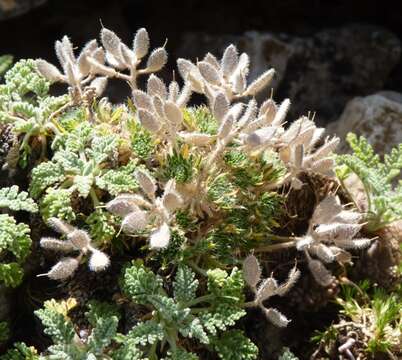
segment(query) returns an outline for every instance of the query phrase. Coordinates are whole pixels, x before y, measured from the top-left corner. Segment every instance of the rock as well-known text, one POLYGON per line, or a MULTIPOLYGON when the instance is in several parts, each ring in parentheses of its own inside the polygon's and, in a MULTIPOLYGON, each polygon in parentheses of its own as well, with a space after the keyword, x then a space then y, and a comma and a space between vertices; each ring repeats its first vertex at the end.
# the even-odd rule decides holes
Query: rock
POLYGON ((357 96, 367 95, 382 89, 391 71, 399 61, 401 50, 401 43, 394 34, 380 27, 361 25, 351 25, 336 29, 323 30, 308 37, 296 37, 284 34, 249 32, 239 36, 221 35, 217 36, 195 33, 184 34, 176 55, 194 60, 202 58, 208 51, 220 56, 224 48, 230 43, 236 44, 240 50, 248 53, 251 58, 251 77, 254 78, 271 66, 278 70, 276 80, 273 84, 276 99, 291 98, 292 104, 289 120, 311 111, 317 113, 315 118, 321 126, 337 119, 348 101, 357 96))
POLYGON ((348 151, 349 148, 344 139, 348 132, 353 132, 357 134, 366 137, 377 153, 381 154, 388 153, 394 147, 401 143, 402 137, 402 94, 387 91, 365 97, 357 97, 348 102, 339 120, 329 125, 327 128, 328 133, 336 133, 341 139, 341 143, 338 150, 342 152, 348 151))
POLYGON ((2 20, 17 16, 27 12, 38 6, 43 4, 48 0, 0 0, 0 20, 2 20))

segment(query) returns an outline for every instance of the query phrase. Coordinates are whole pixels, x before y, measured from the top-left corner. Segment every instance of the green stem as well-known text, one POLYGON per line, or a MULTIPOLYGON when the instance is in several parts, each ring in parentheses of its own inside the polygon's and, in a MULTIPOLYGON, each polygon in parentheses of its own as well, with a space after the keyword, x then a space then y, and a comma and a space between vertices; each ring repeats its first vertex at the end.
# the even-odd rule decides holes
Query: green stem
POLYGON ((267 236, 267 240, 277 241, 279 242, 283 242, 285 243, 291 241, 295 241, 296 239, 295 237, 289 236, 282 236, 270 234, 267 236))
POLYGON ((196 272, 201 275, 206 277, 208 276, 207 271, 206 271, 198 266, 197 264, 192 261, 188 261, 187 264, 188 265, 196 272))
POLYGON ((98 198, 94 189, 92 188, 91 188, 89 193, 91 197, 93 204, 93 205, 95 208, 99 206, 100 204, 100 202, 98 198))
POLYGON ((197 298, 185 304, 185 307, 191 307, 197 304, 204 302, 209 302, 207 301, 212 300, 216 297, 214 296, 215 295, 209 294, 197 298))
POLYGON ((276 251, 290 248, 295 247, 296 241, 289 241, 291 242, 286 242, 284 243, 271 245, 263 246, 254 249, 255 254, 256 253, 261 252, 272 252, 276 251))

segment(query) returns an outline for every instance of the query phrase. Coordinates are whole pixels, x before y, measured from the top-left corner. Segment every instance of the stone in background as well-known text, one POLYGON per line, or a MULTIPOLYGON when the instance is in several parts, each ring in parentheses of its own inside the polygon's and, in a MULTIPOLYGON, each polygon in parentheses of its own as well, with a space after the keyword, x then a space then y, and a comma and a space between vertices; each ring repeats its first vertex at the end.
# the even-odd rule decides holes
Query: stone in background
POLYGON ((349 101, 338 121, 330 124, 327 128, 327 133, 336 133, 341 139, 341 143, 338 149, 341 152, 346 152, 349 148, 344 138, 348 132, 353 132, 357 134, 366 137, 377 153, 381 154, 388 153, 394 147, 402 142, 402 94, 389 91, 384 91, 376 94, 364 97, 357 97, 349 101))
POLYGON ((251 76, 255 78, 268 67, 273 67, 278 71, 274 84, 274 98, 279 101, 286 97, 291 98, 292 104, 288 119, 292 120, 310 111, 316 113, 316 120, 321 125, 325 125, 339 117, 348 101, 357 96, 364 96, 382 89, 390 73, 399 61, 401 50, 401 43, 395 35, 387 30, 376 26, 352 25, 334 29, 323 30, 307 37, 300 37, 264 32, 249 32, 238 36, 191 33, 184 34, 180 46, 174 55, 199 60, 208 51, 220 56, 224 48, 230 43, 236 44, 240 50, 248 53, 251 58, 251 76))

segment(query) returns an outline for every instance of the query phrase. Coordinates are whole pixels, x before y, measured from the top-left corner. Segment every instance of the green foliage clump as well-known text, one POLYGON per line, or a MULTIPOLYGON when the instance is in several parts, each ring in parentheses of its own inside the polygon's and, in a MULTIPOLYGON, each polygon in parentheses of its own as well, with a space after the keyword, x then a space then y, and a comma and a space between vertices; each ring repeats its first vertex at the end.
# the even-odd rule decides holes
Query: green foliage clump
POLYGON ((103 358, 103 355, 107 354, 108 348, 116 334, 119 319, 118 314, 114 308, 105 304, 93 302, 88 305, 89 309, 86 315, 91 328, 90 335, 85 339, 81 339, 79 334, 76 333, 72 322, 68 316, 68 311, 75 306, 74 300, 58 303, 53 301, 46 301, 43 309, 39 309, 35 313, 41 321, 44 327, 44 333, 52 339, 53 343, 47 350, 48 355, 43 356, 44 359, 67 359, 82 360, 103 358))
POLYGON ((20 145, 21 154, 20 163, 23 166, 27 165, 28 157, 32 150, 30 142, 33 137, 40 139, 42 156, 46 150, 47 144, 47 138, 49 134, 58 134, 60 130, 54 118, 53 114, 70 101, 67 95, 56 97, 48 95, 50 83, 36 71, 36 65, 34 60, 20 60, 5 74, 5 84, 0 85, 0 123, 12 124, 14 131, 17 135, 23 135, 20 145))
MULTIPOLYGON (((186 266, 179 266, 173 284, 173 293, 171 298, 163 286, 163 279, 137 262, 125 270, 123 285, 123 290, 135 303, 153 308, 150 319, 137 325, 126 335, 121 337, 122 347, 119 351, 127 354, 133 346, 137 352, 141 350, 152 359, 156 359, 158 351, 165 352, 173 359, 190 358, 199 359, 196 355, 184 347, 180 338, 194 339, 207 348, 219 349, 218 354, 222 359, 228 359, 224 348, 225 340, 215 338, 219 332, 224 331, 229 327, 234 326, 237 320, 244 316, 246 312, 240 307, 244 299, 242 291, 244 285, 241 272, 235 269, 228 275, 225 271, 218 269, 208 272, 208 292, 203 295, 198 295, 199 287, 199 281, 193 271, 186 266)), ((245 345, 237 350, 237 359, 255 359, 257 352, 254 345, 239 332, 236 337, 245 345)))
MULTIPOLYGON (((29 254, 31 245, 30 230, 29 226, 24 223, 19 223, 11 216, 7 214, 0 214, 0 259, 2 260, 0 264, 0 283, 4 283, 7 287, 16 287, 22 282, 23 276, 23 265, 25 260, 29 254)), ((7 208, 14 211, 18 211, 22 210, 34 213, 38 211, 37 205, 29 198, 27 193, 23 191, 19 192, 18 186, 12 186, 12 187, 0 189, 0 208, 7 208)))
MULTIPOLYGON (((323 137, 324 129, 318 128, 310 117, 303 116, 287 126, 288 98, 278 105, 271 97, 260 103, 257 95, 267 88, 274 75, 272 68, 248 84, 249 57, 231 45, 226 48, 221 59, 209 54, 195 63, 178 58, 178 71, 183 81, 166 83, 155 74, 168 62, 164 45, 149 53, 149 36, 144 28, 137 31, 132 46, 126 46, 114 32, 102 27, 99 41, 89 41, 79 55, 67 35, 55 44, 59 68, 42 59, 20 61, 8 70, 0 87, 0 126, 6 163, 2 171, 9 173, 1 181, 21 184, 27 192, 14 185, 0 190, 0 290, 22 284, 25 268, 31 272, 26 288, 30 307, 43 302, 44 306, 35 312, 51 345, 41 344, 37 351, 19 342, 0 359, 11 360, 110 360, 194 360, 212 357, 227 360, 252 360, 258 357, 258 348, 246 335, 250 317, 247 309, 257 308, 262 320, 285 328, 291 320, 286 317, 290 305, 296 313, 305 299, 312 303, 335 296, 337 286, 347 278, 352 255, 348 250, 369 248, 372 256, 378 249, 369 234, 402 217, 402 184, 396 185, 402 164, 402 147, 397 148, 381 159, 364 139, 348 135, 354 154, 338 156, 337 174, 342 183, 353 172, 359 177, 366 191, 367 206, 344 204, 347 196, 338 190, 333 153, 340 139, 323 137), (130 85, 130 100, 114 105, 102 94, 112 77, 130 85), (292 302, 286 298, 302 273, 323 287, 324 296, 303 280, 292 302), (64 96, 53 96, 51 85, 57 81, 67 86, 64 96), (193 92, 204 97, 204 105, 189 106, 193 92), (47 263, 54 255, 63 254, 50 270, 47 263), (137 77, 148 75, 143 89, 137 77), (111 283, 121 275, 120 290, 111 283), (272 308, 268 303, 273 296, 279 301, 272 308), (34 260, 27 263, 32 244, 34 260), (36 227, 31 240, 29 223, 36 227), (49 293, 60 301, 49 300, 49 293)), ((374 336, 365 344, 366 353, 397 352, 399 294, 374 292, 363 299, 338 301, 344 312, 342 316, 360 324, 369 318, 374 336)), ((336 345, 339 328, 332 327, 320 339, 336 345)), ((0 76, 10 62, 9 58, 0 57, 0 76)), ((296 358, 285 347, 280 359, 296 358)), ((397 268, 398 254, 392 248, 390 259, 397 268)), ((0 331, 6 333, 4 322, 0 322, 0 331)))
POLYGON ((338 169, 338 176, 343 181, 352 173, 356 174, 363 185, 367 202, 367 208, 361 210, 367 213, 366 218, 368 230, 373 232, 392 222, 402 218, 402 184, 399 180, 399 185, 394 186, 395 181, 401 173, 402 165, 402 144, 395 148, 388 154, 385 155, 382 162, 380 156, 376 154, 371 145, 362 137, 358 138, 355 134, 351 133, 347 135, 347 140, 353 151, 353 155, 338 155, 337 163, 342 166, 338 169))
POLYGON ((9 68, 12 64, 13 60, 13 56, 9 55, 3 55, 1 56, 0 57, 0 76, 2 76, 9 68))

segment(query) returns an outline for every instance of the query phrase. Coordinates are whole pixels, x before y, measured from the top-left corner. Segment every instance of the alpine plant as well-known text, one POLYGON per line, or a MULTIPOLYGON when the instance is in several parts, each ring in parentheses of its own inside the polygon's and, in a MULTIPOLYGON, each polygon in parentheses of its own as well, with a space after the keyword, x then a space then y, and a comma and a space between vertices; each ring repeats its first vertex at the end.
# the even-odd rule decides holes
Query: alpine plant
MULTIPOLYGON (((0 188, 0 283, 12 288, 21 285, 25 269, 40 277, 45 287, 58 281, 60 286, 51 290, 67 296, 59 301, 44 299, 50 291, 43 291, 43 308, 35 311, 53 344, 38 351, 19 342, 3 358, 57 359, 133 359, 166 360, 219 358, 225 360, 258 359, 258 348, 243 332, 249 311, 253 308, 278 330, 294 323, 284 315, 293 291, 299 290, 299 277, 311 277, 324 288, 330 287, 336 277, 330 270, 330 263, 351 264, 352 250, 368 248, 381 227, 400 218, 401 208, 400 186, 394 186, 400 169, 401 150, 396 149, 381 162, 364 139, 348 138, 356 154, 335 158, 334 151, 339 141, 337 137, 325 136, 310 117, 287 120, 290 99, 276 103, 272 97, 258 102, 264 93, 271 93, 270 84, 275 75, 274 69, 268 69, 255 79, 249 79, 250 58, 232 45, 227 46, 220 59, 209 53, 200 60, 177 59, 180 78, 167 81, 156 74, 168 63, 165 45, 152 50, 146 29, 139 29, 128 46, 111 30, 102 28, 99 40, 91 40, 78 53, 67 36, 56 42, 57 67, 42 59, 18 61, 4 76, 4 84, 0 84, 0 134, 5 143, 0 149, 0 162, 8 182, 25 176, 27 193, 14 186, 0 188), (121 80, 130 86, 130 97, 126 103, 113 104, 103 95, 110 79, 121 80), (368 204, 362 208, 341 186, 352 173, 356 173, 365 186, 368 204), (265 277, 267 264, 278 262, 278 257, 269 257, 274 250, 289 258, 265 277), (52 83, 63 83, 67 88, 64 95, 53 97, 52 83), (306 199, 307 216, 300 213, 299 199, 306 199), (192 106, 193 93, 205 100, 202 105, 192 106), (305 218, 305 226, 293 226, 305 218), (381 175, 375 173, 375 166, 380 167, 381 175), (89 309, 82 322, 83 309, 89 309), (52 255, 60 259, 53 265, 52 255), (41 260, 24 263, 34 257, 41 260), (60 236, 52 238, 51 230, 60 236), (88 266, 89 271, 77 271, 88 266)), ((0 322, 5 334, 13 330, 1 317, 0 322)))

